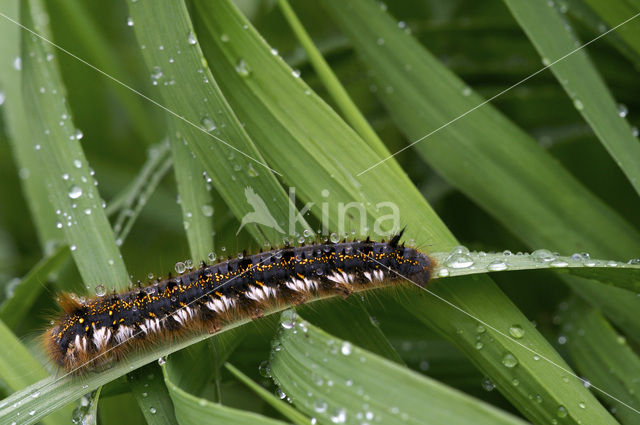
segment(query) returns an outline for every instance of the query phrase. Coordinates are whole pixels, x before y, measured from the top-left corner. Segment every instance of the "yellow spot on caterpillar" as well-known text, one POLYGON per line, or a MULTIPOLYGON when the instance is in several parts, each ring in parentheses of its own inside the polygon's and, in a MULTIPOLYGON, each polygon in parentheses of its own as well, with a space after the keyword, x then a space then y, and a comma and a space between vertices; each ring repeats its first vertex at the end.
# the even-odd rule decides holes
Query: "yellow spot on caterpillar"
POLYGON ((84 323, 84 318, 80 318, 79 321, 80 324, 84 323))

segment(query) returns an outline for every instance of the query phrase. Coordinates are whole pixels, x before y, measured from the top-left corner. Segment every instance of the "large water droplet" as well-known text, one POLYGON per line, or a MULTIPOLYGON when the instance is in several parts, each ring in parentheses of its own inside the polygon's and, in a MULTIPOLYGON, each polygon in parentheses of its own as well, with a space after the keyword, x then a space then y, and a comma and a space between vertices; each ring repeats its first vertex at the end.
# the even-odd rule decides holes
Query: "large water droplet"
POLYGON ((559 418, 563 418, 567 417, 568 413, 566 408, 564 406, 560 405, 557 409, 556 414, 559 418))
POLYGON ((537 261, 543 263, 550 262, 556 259, 556 256, 550 251, 546 249, 539 249, 534 251, 531 255, 532 258, 537 261))
POLYGON ((519 339, 523 337, 525 333, 524 329, 519 325, 514 325, 509 328, 509 334, 514 338, 519 339))
POLYGON ((102 284, 100 284, 95 287, 95 294, 100 297, 105 295, 106 293, 106 289, 104 285, 102 284))
POLYGON ((516 357, 511 353, 507 353, 503 356, 502 360, 502 364, 506 367, 511 368, 515 367, 518 363, 518 361, 516 357))
POLYGON ((187 40, 190 45, 194 45, 198 42, 197 41, 196 37, 194 33, 190 31, 188 34, 187 39, 187 40))
POLYGON ((204 216, 207 217, 212 217, 214 212, 214 210, 213 206, 206 204, 201 206, 201 210, 204 216))
POLYGON ((217 127, 214 121, 208 116, 206 116, 202 118, 201 123, 205 129, 205 130, 210 131, 214 131, 217 127))
POLYGON ((260 375, 266 378, 271 378, 271 370, 269 361, 265 360, 266 361, 261 362, 258 369, 260 375))
POLYGON ((243 77, 247 77, 250 75, 251 71, 247 63, 244 59, 239 59, 236 64, 235 69, 238 74, 243 77))
POLYGON ((336 424, 345 423, 347 418, 347 414, 346 409, 342 408, 338 409, 336 409, 330 418, 333 423, 338 423, 336 424))
POLYGON ((69 198, 74 199, 76 199, 80 197, 83 193, 82 188, 76 185, 73 185, 69 190, 68 194, 69 198))
POLYGON ((176 272, 179 274, 181 274, 185 272, 186 271, 186 267, 184 263, 182 262, 177 262, 174 267, 176 272))
POLYGON ((490 271, 503 271, 507 269, 508 268, 507 264, 503 261, 499 260, 495 260, 488 265, 487 268, 490 271))
POLYGON ((622 104, 618 104, 618 115, 623 118, 627 116, 628 114, 628 110, 627 106, 621 103, 622 104))
POLYGON ((297 321, 298 317, 298 316, 294 310, 288 309, 290 310, 286 310, 281 314, 281 318, 280 320, 281 326, 285 329, 292 329, 295 325, 297 321))

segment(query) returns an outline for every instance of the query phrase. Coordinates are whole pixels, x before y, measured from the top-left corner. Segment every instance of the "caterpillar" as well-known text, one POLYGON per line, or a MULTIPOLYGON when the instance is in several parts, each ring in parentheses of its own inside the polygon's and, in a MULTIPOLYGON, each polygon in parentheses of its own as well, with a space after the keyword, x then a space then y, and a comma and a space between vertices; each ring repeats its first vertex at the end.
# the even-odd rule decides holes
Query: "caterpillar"
POLYGON ((424 286, 429 281, 434 263, 433 259, 418 250, 400 244, 401 232, 387 241, 376 242, 371 240, 334 243, 324 243, 293 247, 289 246, 248 256, 240 256, 192 271, 122 292, 87 298, 68 293, 60 295, 58 302, 64 313, 43 335, 47 352, 55 364, 71 373, 88 370, 120 359, 134 347, 143 349, 149 344, 166 342, 193 333, 216 333, 223 325, 241 317, 259 318, 266 309, 280 305, 300 304, 315 297, 331 295, 349 296, 353 291, 385 285, 406 278, 424 286))

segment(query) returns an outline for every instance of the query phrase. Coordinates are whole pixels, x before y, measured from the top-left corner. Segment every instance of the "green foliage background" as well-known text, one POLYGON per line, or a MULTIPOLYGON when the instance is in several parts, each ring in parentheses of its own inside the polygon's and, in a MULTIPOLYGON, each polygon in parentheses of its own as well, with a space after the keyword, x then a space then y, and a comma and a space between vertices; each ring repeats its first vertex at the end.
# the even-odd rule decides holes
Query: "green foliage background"
MULTIPOLYGON (((236 235, 242 217, 251 210, 243 192, 250 185, 282 225, 288 223, 289 187, 296 187, 296 205, 327 202, 334 218, 337 203, 361 202, 370 225, 380 213, 374 205, 385 200, 397 204, 408 235, 422 250, 447 252, 460 243, 473 250, 518 252, 546 248, 564 255, 586 252, 593 257, 625 260, 640 256, 639 209, 640 168, 639 117, 640 7, 638 0, 485 0, 406 0, 384 4, 366 0, 306 2, 302 1, 119 1, 104 3, 2 0, 0 24, 1 199, 0 218, 0 338, 2 342, 0 423, 67 423, 71 419, 102 423, 428 423, 638 423, 640 308, 637 274, 584 270, 581 277, 534 270, 438 279, 430 288, 437 297, 411 288, 396 288, 343 300, 326 300, 296 309, 301 317, 271 315, 250 324, 237 323, 210 339, 198 338, 132 355, 118 366, 77 379, 61 376, 45 358, 36 336, 48 323, 56 291, 84 293, 125 287, 132 281, 168 272, 178 260, 205 261, 212 251, 220 257, 282 243, 281 235, 268 227, 249 225, 236 235), (429 136, 366 173, 359 173, 425 136, 429 136), (17 22, 61 46, 58 50, 18 26, 17 22), (619 29, 577 49, 627 20, 619 29)), ((318 206, 295 225, 299 236, 322 225, 318 206)))

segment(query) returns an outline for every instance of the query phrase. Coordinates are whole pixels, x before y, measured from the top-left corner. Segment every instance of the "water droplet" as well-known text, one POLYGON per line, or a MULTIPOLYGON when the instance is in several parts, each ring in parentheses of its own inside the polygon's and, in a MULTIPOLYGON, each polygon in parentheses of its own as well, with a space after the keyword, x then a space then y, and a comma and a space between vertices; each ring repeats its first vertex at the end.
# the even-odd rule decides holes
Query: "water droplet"
POLYGON ((166 364, 166 360, 167 360, 165 356, 158 358, 158 364, 161 366, 165 364, 166 364))
POLYGON ((565 261, 563 260, 555 260, 550 263, 550 266, 553 267, 559 268, 560 267, 565 267, 569 264, 565 261))
POLYGON ((458 252, 454 252, 447 257, 446 264, 448 266, 455 269, 460 269, 470 267, 474 262, 470 255, 467 253, 458 252))
POLYGON ((13 62, 13 65, 14 69, 20 71, 22 68, 22 62, 20 57, 16 57, 13 62))
POLYGON ((131 27, 134 26, 134 22, 132 18, 131 17, 127 17, 127 26, 131 27))
POLYGON ((217 257, 215 253, 214 252, 210 252, 208 255, 208 260, 213 263, 214 262, 215 262, 217 257))
POLYGON ((544 263, 549 262, 550 262, 556 259, 556 256, 550 251, 546 249, 539 249, 534 251, 531 255, 532 258, 538 262, 544 263))
POLYGON ((514 325, 509 328, 509 334, 514 338, 519 339, 523 337, 525 333, 524 329, 520 326, 518 325, 514 325))
POLYGON ((482 386, 484 390, 489 392, 495 389, 495 385, 489 378, 485 378, 482 382, 482 386))
POLYGON ((261 362, 258 369, 260 375, 266 378, 271 378, 271 370, 269 361, 265 360, 266 361, 261 362))
POLYGON ((327 404, 324 400, 320 399, 318 399, 314 401, 313 406, 314 410, 319 413, 324 413, 327 409, 328 405, 327 404))
POLYGON ((230 41, 230 40, 229 36, 225 33, 224 33, 220 36, 220 40, 224 43, 226 43, 230 41))
POLYGON ((335 232, 330 234, 330 241, 333 243, 338 243, 340 239, 337 233, 336 234, 335 232))
POLYGON ((618 114, 621 118, 625 118, 628 114, 628 110, 627 106, 621 103, 619 104, 618 105, 618 114))
POLYGON ((503 356, 502 360, 502 364, 506 367, 511 368, 515 367, 518 363, 518 361, 516 357, 511 353, 507 353, 503 356))
POLYGON ((341 353, 346 356, 351 354, 352 350, 352 345, 348 342, 346 341, 342 343, 341 349, 341 353))
POLYGON ((298 317, 294 310, 288 309, 290 310, 285 310, 281 315, 280 323, 283 328, 286 329, 292 329, 295 325, 297 321, 298 317))
POLYGON ((82 162, 79 160, 77 159, 73 161, 73 163, 76 168, 81 168, 82 166, 82 162))
POLYGON ((292 76, 295 78, 299 78, 301 74, 301 71, 297 69, 293 69, 291 72, 292 76))
POLYGON ((480 334, 481 334, 485 332, 486 332, 486 328, 482 325, 478 325, 476 328, 476 332, 480 334))
POLYGON ((438 276, 441 277, 448 277, 450 274, 449 270, 446 268, 441 268, 438 273, 438 276))
POLYGON ((578 99, 574 99, 574 101, 573 103, 575 108, 580 111, 584 109, 584 106, 582 102, 578 99))
POLYGON ((244 59, 239 59, 236 64, 235 69, 238 74, 243 77, 247 77, 250 75, 251 71, 247 63, 244 59))
POLYGON ((83 193, 82 189, 78 186, 77 185, 73 185, 69 190, 68 194, 69 198, 74 199, 76 199, 80 197, 83 193))
POLYGON ((190 31, 187 38, 188 44, 193 45, 194 45, 198 42, 197 41, 196 37, 194 33, 190 31))
POLYGON ((507 269, 508 268, 507 264, 503 261, 499 260, 495 260, 488 265, 487 268, 490 271, 503 271, 507 269))
POLYGON ((347 414, 346 409, 342 408, 339 408, 334 411, 330 418, 333 423, 345 423, 347 418, 347 414))
POLYGON ((482 342, 481 341, 477 341, 475 345, 476 350, 481 350, 483 347, 484 346, 482 342))
POLYGON ((201 210, 204 216, 207 217, 212 217, 214 212, 214 209, 212 205, 211 205, 206 204, 201 206, 201 210))
POLYGON ((149 411, 151 414, 155 414, 157 413, 157 409, 155 407, 151 407, 150 406, 149 411))
POLYGON ((152 85, 156 85, 158 84, 158 80, 162 78, 163 74, 162 69, 158 66, 157 66, 152 69, 152 71, 150 75, 152 80, 152 85))
POLYGON ((186 267, 184 263, 182 262, 177 262, 174 267, 176 272, 179 274, 181 274, 185 272, 186 271, 186 267))
POLYGON ((95 292, 97 296, 102 297, 107 293, 107 288, 105 288, 103 284, 99 284, 101 285, 97 285, 95 289, 95 292))
POLYGON ((638 127, 634 126, 631 127, 632 134, 634 137, 638 137, 640 135, 640 131, 638 127))
POLYGON ((75 140, 81 140, 83 137, 83 133, 80 129, 76 129, 74 133, 74 136, 75 140))
POLYGON ((6 96, 4 92, 2 91, 0 91, 0 105, 1 107, 4 103, 6 99, 6 96))
POLYGON ((384 45, 385 41, 384 39, 380 37, 376 41, 376 43, 380 46, 384 45))
POLYGON ((564 406, 560 405, 557 409, 556 414, 559 418, 563 418, 567 417, 568 413, 566 408, 564 406))
POLYGON ((213 120, 208 116, 206 116, 202 118, 201 123, 203 126, 205 130, 210 131, 216 130, 217 126, 213 120))

